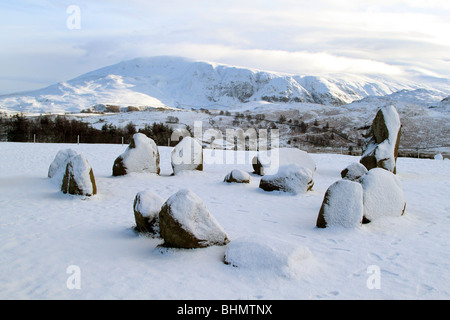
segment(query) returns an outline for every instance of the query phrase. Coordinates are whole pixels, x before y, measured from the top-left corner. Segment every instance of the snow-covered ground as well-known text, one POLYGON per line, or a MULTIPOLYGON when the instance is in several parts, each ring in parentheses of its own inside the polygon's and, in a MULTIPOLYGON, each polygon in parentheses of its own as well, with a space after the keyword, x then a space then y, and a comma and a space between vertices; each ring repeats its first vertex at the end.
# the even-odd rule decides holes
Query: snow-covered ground
POLYGON ((399 158, 397 169, 407 201, 406 214, 401 217, 381 219, 354 229, 316 228, 316 220, 325 192, 330 185, 340 178, 340 171, 360 157, 326 154, 311 154, 317 165, 314 177, 314 190, 301 195, 266 192, 258 188, 260 177, 253 175, 251 184, 230 184, 222 181, 233 168, 252 172, 251 164, 214 165, 205 163, 204 171, 186 172, 171 177, 170 148, 161 146, 161 176, 133 173, 123 177, 112 177, 112 163, 127 147, 119 145, 80 145, 0 143, 0 299, 450 299, 450 161, 399 158), (255 263, 243 268, 224 264, 225 245, 193 250, 157 248, 163 240, 137 235, 134 231, 133 199, 142 190, 152 190, 166 199, 181 189, 189 189, 200 197, 216 220, 227 233, 231 242, 247 237, 267 243, 285 243, 310 250, 307 258, 279 266, 294 272, 276 272, 277 268, 264 268, 255 263), (71 148, 85 155, 93 169, 99 193, 92 198, 64 195, 46 173, 58 150, 71 148), (81 289, 71 289, 70 281, 76 272, 81 289))

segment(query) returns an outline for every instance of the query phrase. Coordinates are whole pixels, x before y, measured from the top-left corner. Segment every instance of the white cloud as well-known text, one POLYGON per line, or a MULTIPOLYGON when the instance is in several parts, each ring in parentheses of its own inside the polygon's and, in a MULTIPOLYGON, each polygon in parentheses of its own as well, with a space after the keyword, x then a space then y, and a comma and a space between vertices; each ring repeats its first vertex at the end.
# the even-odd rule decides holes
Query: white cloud
POLYGON ((96 1, 79 0, 75 3, 81 7, 81 30, 71 31, 66 28, 66 9, 73 1, 58 1, 48 0, 37 3, 27 0, 19 0, 5 5, 0 14, 0 28, 10 31, 0 34, 0 40, 3 50, 0 63, 4 78, 14 75, 14 87, 21 75, 24 79, 31 73, 37 77, 50 78, 62 77, 65 81, 77 71, 81 73, 93 68, 135 57, 168 54, 283 72, 316 74, 333 72, 364 73, 391 75, 407 75, 410 69, 417 73, 450 76, 450 67, 447 60, 450 44, 450 0, 349 0, 341 1, 321 0, 315 1, 293 0, 268 1, 256 0, 191 0, 162 0, 96 1), (27 53, 27 69, 22 67, 23 63, 18 57, 23 57, 27 53), (46 51, 51 58, 45 58, 46 51))

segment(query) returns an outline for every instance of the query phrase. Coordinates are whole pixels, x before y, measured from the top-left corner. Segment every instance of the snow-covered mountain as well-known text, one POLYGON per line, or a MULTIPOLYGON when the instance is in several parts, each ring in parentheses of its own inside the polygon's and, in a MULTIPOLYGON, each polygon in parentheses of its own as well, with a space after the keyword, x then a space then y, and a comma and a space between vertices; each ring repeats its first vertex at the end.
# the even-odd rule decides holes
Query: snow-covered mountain
MULTIPOLYGON (((262 101, 284 103, 298 103, 303 102, 332 105, 342 105, 371 96, 386 96, 401 90, 414 91, 425 87, 411 82, 363 76, 346 76, 324 77, 283 74, 176 57, 160 56, 162 57, 139 58, 123 62, 87 73, 69 81, 63 82, 35 91, 0 96, 0 108, 25 112, 53 112, 77 112, 99 104, 124 107, 131 106, 142 108, 146 107, 173 108, 224 108, 253 101, 262 101)), ((435 90, 432 95, 438 95, 441 100, 450 94, 435 90)))

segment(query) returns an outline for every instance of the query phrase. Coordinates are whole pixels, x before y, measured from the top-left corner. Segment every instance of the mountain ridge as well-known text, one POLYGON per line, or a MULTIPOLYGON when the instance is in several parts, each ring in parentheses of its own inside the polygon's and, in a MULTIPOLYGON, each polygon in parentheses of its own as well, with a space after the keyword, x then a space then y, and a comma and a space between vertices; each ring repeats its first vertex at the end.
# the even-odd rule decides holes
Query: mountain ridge
POLYGON ((32 91, 0 96, 0 108, 24 112, 56 113, 61 112, 78 112, 99 104, 125 106, 187 109, 192 108, 222 108, 254 101, 265 101, 269 103, 309 103, 340 106, 372 96, 387 96, 403 90, 410 91, 421 89, 433 91, 432 95, 446 98, 450 93, 434 89, 425 85, 421 85, 408 81, 402 81, 372 76, 350 75, 332 77, 290 74, 240 67, 173 56, 157 56, 136 58, 88 72, 73 79, 32 91))

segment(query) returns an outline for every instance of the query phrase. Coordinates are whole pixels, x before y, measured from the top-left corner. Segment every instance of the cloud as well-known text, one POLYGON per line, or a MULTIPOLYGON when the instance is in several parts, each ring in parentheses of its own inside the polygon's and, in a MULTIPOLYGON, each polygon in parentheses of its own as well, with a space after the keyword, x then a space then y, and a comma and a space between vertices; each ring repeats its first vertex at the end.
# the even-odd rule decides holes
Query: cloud
POLYGON ((387 75, 430 74, 450 77, 450 66, 446 60, 450 49, 450 3, 446 0, 362 0, 333 1, 329 0, 308 1, 296 0, 264 1, 260 0, 213 0, 156 0, 152 1, 130 0, 126 2, 115 0, 88 1, 84 0, 70 1, 47 0, 38 3, 27 0, 19 0, 5 5, 0 14, 0 27, 8 32, 0 34, 2 49, 0 65, 3 79, 14 76, 14 85, 19 90, 27 89, 18 85, 21 75, 24 80, 32 74, 43 79, 64 80, 96 68, 139 56, 168 55, 177 55, 281 72, 309 74, 338 73, 365 73, 387 75), (68 30, 66 26, 66 8, 74 3, 81 8, 81 30, 68 30), (23 68, 25 58, 27 67, 23 68))

